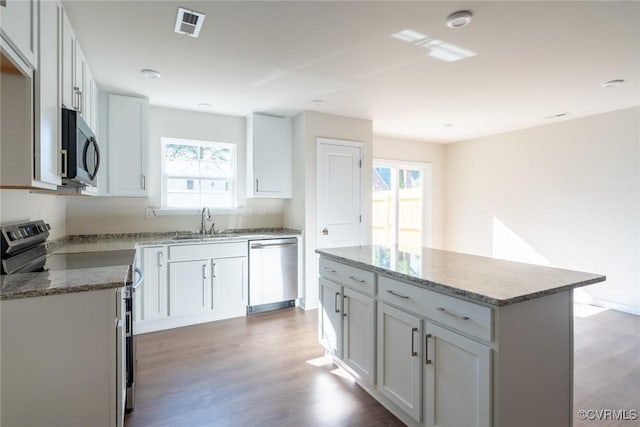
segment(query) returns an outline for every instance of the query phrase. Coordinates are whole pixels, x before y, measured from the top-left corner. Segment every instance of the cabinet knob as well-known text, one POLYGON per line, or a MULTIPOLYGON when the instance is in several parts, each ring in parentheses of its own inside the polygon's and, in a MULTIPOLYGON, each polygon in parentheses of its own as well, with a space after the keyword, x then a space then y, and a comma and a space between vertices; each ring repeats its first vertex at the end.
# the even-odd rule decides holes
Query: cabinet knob
POLYGON ((329 232, 327 228, 325 228, 322 230, 322 234, 326 236, 327 234, 328 236, 329 232))

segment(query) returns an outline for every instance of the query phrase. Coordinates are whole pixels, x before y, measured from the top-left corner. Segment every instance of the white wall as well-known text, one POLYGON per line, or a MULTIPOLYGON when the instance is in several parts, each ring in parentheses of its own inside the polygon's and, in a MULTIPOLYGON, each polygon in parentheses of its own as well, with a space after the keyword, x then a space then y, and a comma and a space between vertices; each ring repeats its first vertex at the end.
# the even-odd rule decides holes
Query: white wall
POLYGON ((32 194, 27 190, 0 190, 0 224, 24 221, 42 219, 51 225, 50 240, 62 237, 66 235, 66 199, 71 196, 62 196, 38 194, 32 194))
POLYGON ((243 213, 231 214, 213 214, 217 229, 232 228, 273 227, 282 227, 283 201, 274 199, 245 199, 246 143, 246 119, 242 117, 220 115, 157 107, 151 107, 149 113, 149 133, 148 173, 147 182, 150 198, 100 198, 90 197, 69 199, 67 211, 67 230, 69 234, 117 233, 126 232, 190 230, 197 230, 200 225, 200 216, 165 216, 145 219, 145 207, 161 207, 161 182, 160 171, 161 137, 181 138, 233 143, 237 145, 238 189, 238 197, 239 207, 246 208, 243 213))
POLYGON ((438 248, 444 248, 445 244, 444 237, 444 209, 445 145, 426 142, 373 135, 373 158, 378 159, 430 163, 432 170, 431 196, 432 202, 431 247, 438 248))
POLYGON ((363 175, 363 228, 365 232, 363 243, 370 242, 371 207, 371 195, 367 185, 371 180, 372 158, 372 121, 309 111, 304 111, 294 118, 294 183, 293 198, 285 202, 284 211, 284 225, 292 227, 304 227, 304 265, 305 277, 303 301, 306 309, 316 308, 318 304, 317 259, 316 249, 317 209, 317 138, 321 137, 362 142, 364 146, 363 175))
POLYGON ((572 269, 605 274, 607 282, 583 288, 594 297, 627 310, 640 312, 640 108, 633 108, 484 138, 446 145, 446 202, 445 241, 448 250, 534 262, 572 269))

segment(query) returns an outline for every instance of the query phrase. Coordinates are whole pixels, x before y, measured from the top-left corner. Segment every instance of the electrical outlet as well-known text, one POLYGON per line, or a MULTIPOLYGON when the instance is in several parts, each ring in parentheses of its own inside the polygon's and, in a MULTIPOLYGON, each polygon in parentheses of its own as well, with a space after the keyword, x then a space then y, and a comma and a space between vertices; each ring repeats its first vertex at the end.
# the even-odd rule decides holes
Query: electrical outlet
POLYGON ((150 219, 154 217, 155 216, 154 209, 150 207, 147 207, 145 210, 145 217, 146 219, 150 219))

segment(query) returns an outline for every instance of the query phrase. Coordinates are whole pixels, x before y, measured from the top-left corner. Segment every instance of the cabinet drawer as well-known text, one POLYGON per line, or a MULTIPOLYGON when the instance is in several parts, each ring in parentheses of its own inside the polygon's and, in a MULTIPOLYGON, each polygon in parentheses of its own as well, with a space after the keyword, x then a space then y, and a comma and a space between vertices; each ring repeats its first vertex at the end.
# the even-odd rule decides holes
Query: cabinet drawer
POLYGON ((320 258, 319 265, 319 275, 337 283, 356 289, 361 292, 371 295, 375 293, 374 289, 375 277, 374 273, 366 271, 337 262, 323 258, 320 258))
POLYGON ((183 261, 203 259, 214 258, 226 258, 247 256, 247 241, 242 242, 207 244, 199 244, 172 246, 169 247, 169 261, 183 261))
POLYGON ((448 296, 383 276, 379 276, 378 285, 380 299, 402 308, 484 340, 490 342, 492 337, 492 312, 490 308, 448 296))

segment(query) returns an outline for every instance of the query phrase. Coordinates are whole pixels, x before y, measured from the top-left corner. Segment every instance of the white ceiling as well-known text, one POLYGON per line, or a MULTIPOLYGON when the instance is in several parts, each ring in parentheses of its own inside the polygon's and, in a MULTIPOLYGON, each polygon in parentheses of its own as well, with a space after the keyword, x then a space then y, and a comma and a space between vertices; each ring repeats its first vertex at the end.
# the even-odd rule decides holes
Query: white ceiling
POLYGON ((640 105, 640 2, 453 2, 352 2, 324 1, 278 2, 148 1, 83 1, 64 1, 64 5, 100 87, 149 96, 152 105, 236 115, 258 111, 292 115, 302 110, 312 110, 373 120, 374 133, 437 142, 450 142, 640 105), (457 62, 444 62, 427 55, 428 49, 390 37, 406 28, 478 53, 474 56, 457 62), (173 32, 178 5, 207 14, 198 39, 173 32), (473 11, 473 21, 465 28, 451 29, 445 25, 446 16, 460 8, 473 11), (147 80, 139 71, 144 68, 157 69, 163 76, 158 80, 147 80), (624 86, 605 89, 600 84, 613 79, 625 79, 624 86), (309 103, 317 98, 326 101, 321 107, 309 103), (550 119, 544 117, 567 112, 567 117, 550 119), (196 105, 203 102, 212 105, 204 109, 196 105))

